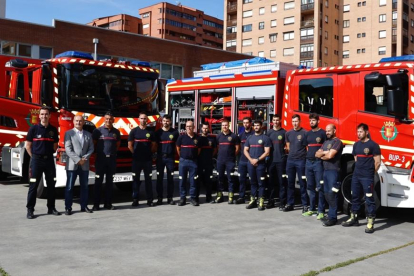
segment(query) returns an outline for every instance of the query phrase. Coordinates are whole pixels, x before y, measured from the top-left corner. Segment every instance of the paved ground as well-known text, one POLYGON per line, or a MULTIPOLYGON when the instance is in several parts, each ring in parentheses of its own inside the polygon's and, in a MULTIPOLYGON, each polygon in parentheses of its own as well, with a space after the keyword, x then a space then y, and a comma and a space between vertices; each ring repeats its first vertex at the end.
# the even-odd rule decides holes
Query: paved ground
MULTIPOLYGON (((26 220, 26 206, 27 186, 9 179, 0 186, 0 266, 13 276, 22 275, 145 275, 298 275, 348 260, 385 250, 414 241, 414 210, 387 209, 380 212, 376 225, 377 230, 373 235, 364 234, 364 226, 349 228, 338 226, 323 228, 315 217, 303 218, 299 209, 285 214, 275 209, 263 211, 247 210, 243 206, 223 204, 203 204, 197 208, 190 205, 183 207, 165 205, 149 208, 141 205, 137 208, 130 207, 130 193, 116 190, 115 205, 119 209, 112 211, 100 211, 92 214, 76 213, 69 217, 64 215, 57 217, 46 214, 46 200, 38 200, 35 214, 39 215, 35 220, 26 220)), ((414 245, 326 273, 328 275, 407 275, 412 273, 412 257, 414 253, 414 245)), ((57 202, 57 209, 63 211, 64 203, 61 197, 57 202)), ((78 202, 75 202, 74 211, 79 208, 78 202)), ((340 214, 341 221, 345 218, 340 214)))

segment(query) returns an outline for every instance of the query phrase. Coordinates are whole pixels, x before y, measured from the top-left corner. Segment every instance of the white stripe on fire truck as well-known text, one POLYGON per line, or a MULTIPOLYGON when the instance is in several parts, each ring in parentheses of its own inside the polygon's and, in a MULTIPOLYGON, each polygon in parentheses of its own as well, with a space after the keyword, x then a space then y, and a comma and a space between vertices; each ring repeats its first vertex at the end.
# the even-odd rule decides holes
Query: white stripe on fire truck
POLYGON ((6 143, 5 145, 4 143, 4 147, 10 146, 11 144, 10 143, 6 143))
POLYGON ((6 130, 0 129, 0 133, 8 134, 21 135, 27 135, 27 132, 20 131, 6 130))
POLYGON ((127 119, 133 127, 134 128, 138 126, 137 122, 132 118, 127 118, 127 119))

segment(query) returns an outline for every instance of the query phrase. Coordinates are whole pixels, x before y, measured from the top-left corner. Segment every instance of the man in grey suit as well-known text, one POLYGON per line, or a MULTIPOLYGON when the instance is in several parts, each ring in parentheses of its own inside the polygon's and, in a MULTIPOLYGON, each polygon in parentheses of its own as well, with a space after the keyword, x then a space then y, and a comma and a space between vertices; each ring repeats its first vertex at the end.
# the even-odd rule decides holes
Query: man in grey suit
POLYGON ((88 198, 88 187, 89 165, 89 159, 94 150, 94 146, 91 133, 83 130, 84 120, 82 116, 75 116, 73 121, 74 125, 74 128, 66 132, 64 141, 66 153, 69 157, 66 163, 67 182, 65 192, 65 209, 66 207, 65 215, 72 215, 73 191, 74 185, 78 175, 81 189, 80 198, 81 212, 93 213, 87 206, 88 198))

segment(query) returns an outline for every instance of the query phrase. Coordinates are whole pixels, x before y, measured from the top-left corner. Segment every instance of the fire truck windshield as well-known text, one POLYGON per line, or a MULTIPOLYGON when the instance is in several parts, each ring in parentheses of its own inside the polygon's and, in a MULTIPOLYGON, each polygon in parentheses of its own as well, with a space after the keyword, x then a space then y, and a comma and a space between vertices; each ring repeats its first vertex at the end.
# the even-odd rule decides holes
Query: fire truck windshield
POLYGON ((154 114, 157 110, 156 100, 158 93, 158 89, 157 74, 116 68, 110 68, 77 64, 65 64, 62 68, 61 89, 62 91, 61 96, 62 106, 70 110, 82 111, 90 113, 103 114, 110 109, 116 116, 125 116, 142 111, 146 111, 150 114, 154 114))

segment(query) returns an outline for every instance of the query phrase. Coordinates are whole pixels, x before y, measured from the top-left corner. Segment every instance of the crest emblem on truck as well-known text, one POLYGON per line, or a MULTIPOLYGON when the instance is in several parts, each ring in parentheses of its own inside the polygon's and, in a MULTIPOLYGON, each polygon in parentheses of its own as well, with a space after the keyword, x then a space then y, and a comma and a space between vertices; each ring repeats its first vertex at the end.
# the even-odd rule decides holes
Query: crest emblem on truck
POLYGON ((398 135, 398 131, 396 127, 394 122, 384 122, 384 126, 381 128, 380 132, 383 139, 389 142, 394 140, 397 136, 398 135))
POLYGON ((40 113, 40 110, 36 109, 30 109, 29 112, 31 112, 27 115, 26 120, 29 126, 34 126, 32 125, 38 124, 38 117, 40 113))

